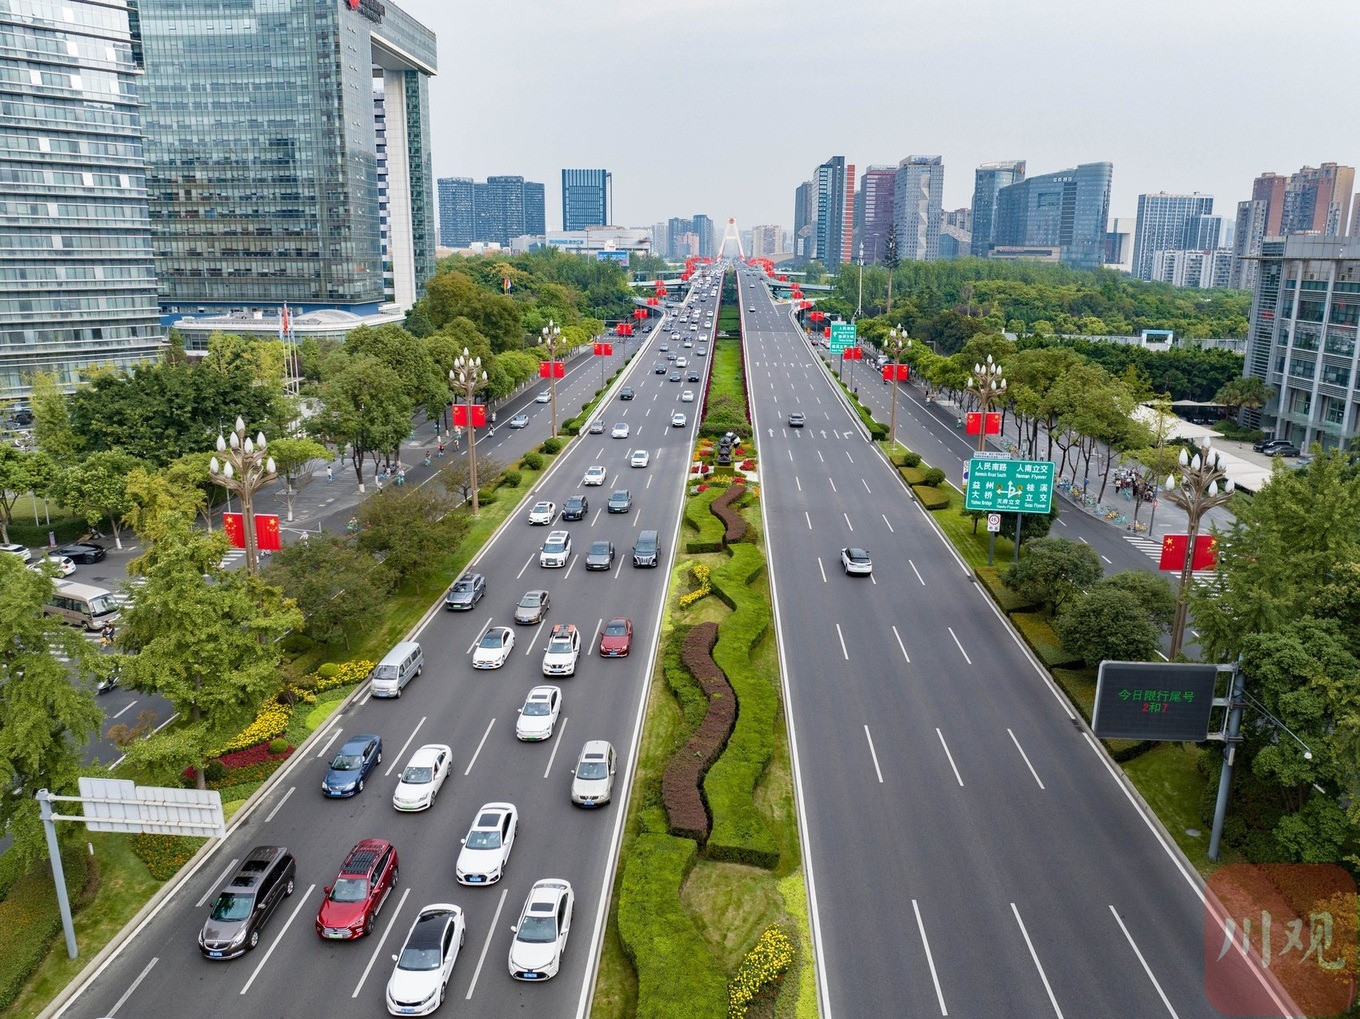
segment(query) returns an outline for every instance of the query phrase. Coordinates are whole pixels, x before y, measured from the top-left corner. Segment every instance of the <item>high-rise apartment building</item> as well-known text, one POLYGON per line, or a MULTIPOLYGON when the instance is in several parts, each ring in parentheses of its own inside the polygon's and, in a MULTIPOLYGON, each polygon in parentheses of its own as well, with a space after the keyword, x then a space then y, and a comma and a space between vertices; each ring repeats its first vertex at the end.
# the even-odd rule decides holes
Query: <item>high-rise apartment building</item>
POLYGON ((795 190, 795 206, 793 220, 793 241, 795 260, 799 262, 805 262, 817 257, 816 242, 817 209, 816 196, 816 184, 812 179, 801 183, 795 190))
POLYGON ((1219 248, 1223 233, 1223 217, 1219 215, 1206 214, 1195 217, 1187 226, 1187 237, 1188 247, 1193 250, 1215 250, 1219 248))
POLYGON ((452 248, 465 248, 474 241, 474 182, 472 178, 462 177, 438 178, 439 235, 442 246, 452 248))
POLYGON ((374 88, 383 91, 389 220, 388 245, 396 303, 409 308, 434 270, 434 188, 430 165, 428 82, 436 67, 435 35, 392 3, 259 3, 251 0, 140 0, 135 7, 145 56, 144 107, 150 213, 162 311, 169 317, 208 311, 338 308, 361 315, 376 314, 384 299, 383 260, 379 206, 374 88))
POLYGON ((564 231, 582 230, 590 227, 612 225, 612 173, 603 169, 562 169, 562 203, 564 231))
POLYGON ((894 195, 894 217, 899 257, 903 260, 935 261, 939 256, 939 240, 941 224, 944 170, 941 156, 922 156, 912 155, 901 160, 896 168, 894 195))
POLYGON ((975 184, 972 202, 972 227, 969 252, 975 257, 987 257, 993 238, 996 199, 999 189, 1024 180, 1026 173, 1026 160, 1010 160, 984 163, 975 170, 975 184))
POLYGON ((952 210, 942 211, 939 238, 938 255, 939 259, 954 259, 968 256, 971 248, 972 213, 970 206, 952 210))
POLYGON ((752 226, 751 233, 751 241, 749 250, 751 257, 769 257, 786 251, 786 230, 782 226, 767 224, 752 226))
POLYGON ((469 178, 439 178, 440 242, 447 247, 465 248, 474 243, 494 243, 507 248, 513 239, 522 235, 542 236, 546 230, 544 204, 545 187, 542 183, 525 181, 522 176, 489 176, 485 182, 476 182, 469 178))
POLYGON ((1061 262, 1080 268, 1096 268, 1103 264, 1112 174, 1112 163, 1097 162, 1034 177, 1000 188, 997 193, 992 246, 1007 248, 1007 257, 1017 257, 1012 253, 1025 249, 1041 252, 1044 248, 1057 250, 1061 262))
POLYGON ((1139 195, 1133 257, 1133 275, 1140 279, 1152 280, 1154 264, 1153 253, 1158 250, 1194 248, 1192 225, 1197 225, 1198 217, 1212 215, 1214 199, 1209 195, 1153 193, 1139 195))
POLYGON ((834 156, 818 167, 813 179, 815 186, 816 218, 815 231, 816 257, 830 273, 837 271, 842 263, 852 260, 855 176, 854 164, 848 164, 843 156, 834 156))
POLYGON ((524 198, 525 182, 523 176, 502 175, 487 177, 487 194, 490 205, 490 222, 491 236, 478 239, 492 241, 508 247, 511 238, 525 234, 524 198))
POLYGON ((545 191, 545 185, 541 182, 526 181, 524 185, 523 197, 524 217, 522 234, 537 236, 546 234, 545 191))
POLYGON ((149 219, 141 125, 139 46, 127 9, 98 2, 24 3, 0 3, 0 26, 9 42, 0 51, 0 98, 3 102, 5 144, 0 155, 0 393, 0 400, 27 395, 34 371, 54 373, 62 387, 71 388, 94 366, 128 367, 158 357, 163 349, 149 219))
POLYGON ((1179 287, 1202 288, 1229 287, 1234 256, 1231 248, 1209 249, 1175 249, 1159 250, 1153 253, 1153 268, 1151 280, 1179 287))
POLYGON ((876 264, 884 258, 888 236, 894 213, 894 195, 897 171, 894 166, 870 166, 861 174, 859 187, 856 193, 856 223, 857 229, 854 254, 857 261, 861 252, 866 263, 876 264))
POLYGON ((704 214, 695 214, 691 220, 691 231, 696 234, 698 239, 699 256, 712 258, 714 254, 714 227, 712 219, 704 214))
POLYGON ((1326 236, 1340 236, 1346 233, 1354 183, 1354 167, 1323 162, 1320 167, 1304 167, 1288 177, 1266 172, 1254 179, 1251 198, 1238 204, 1233 243, 1236 259, 1233 271, 1233 287, 1255 290, 1257 279, 1257 260, 1266 239, 1302 232, 1312 232, 1326 236))

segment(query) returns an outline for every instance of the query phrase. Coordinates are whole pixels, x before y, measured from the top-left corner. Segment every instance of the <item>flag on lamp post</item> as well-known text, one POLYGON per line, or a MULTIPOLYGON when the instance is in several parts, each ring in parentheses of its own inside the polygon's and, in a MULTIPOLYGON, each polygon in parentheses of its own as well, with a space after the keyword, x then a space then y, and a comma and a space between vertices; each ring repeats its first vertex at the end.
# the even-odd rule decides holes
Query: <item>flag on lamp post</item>
POLYGON ((232 547, 245 549, 246 545, 244 529, 244 521, 242 513, 236 512, 228 512, 223 514, 223 530, 228 539, 229 543, 232 547))
POLYGON ((256 539, 259 550, 264 551, 279 551, 281 547, 281 534, 278 514, 255 514, 256 539))
MULTIPOLYGON (((466 404, 454 404, 453 409, 452 421, 456 427, 463 428, 468 427, 468 408, 466 404)), ((472 410, 473 427, 486 427, 486 407, 482 405, 473 405, 472 410)))

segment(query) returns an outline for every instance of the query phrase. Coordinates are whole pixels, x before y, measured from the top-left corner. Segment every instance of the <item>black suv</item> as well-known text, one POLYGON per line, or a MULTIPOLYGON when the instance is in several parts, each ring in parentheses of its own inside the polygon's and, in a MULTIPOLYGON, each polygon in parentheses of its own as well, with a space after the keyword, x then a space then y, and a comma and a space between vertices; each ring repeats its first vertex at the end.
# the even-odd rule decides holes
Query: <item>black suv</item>
POLYGON ((589 508, 588 498, 584 495, 572 495, 567 498, 561 513, 561 519, 566 521, 584 520, 589 508))
POLYGON ((626 401, 633 400, 635 395, 634 389, 629 386, 623 386, 619 392, 619 399, 622 401, 626 401))
POLYGON ((260 846, 254 848, 227 880, 213 904, 210 915, 197 937, 200 950, 207 958, 218 959, 236 958, 259 944, 260 932, 282 901, 294 892, 296 858, 284 847, 260 846))

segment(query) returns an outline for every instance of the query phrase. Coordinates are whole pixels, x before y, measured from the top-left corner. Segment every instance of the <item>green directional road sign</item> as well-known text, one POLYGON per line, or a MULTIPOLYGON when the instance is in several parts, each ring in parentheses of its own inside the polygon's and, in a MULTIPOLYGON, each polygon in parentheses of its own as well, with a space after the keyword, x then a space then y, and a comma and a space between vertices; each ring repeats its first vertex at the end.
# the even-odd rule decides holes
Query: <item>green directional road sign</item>
POLYGON ((1010 512, 1046 514, 1051 510, 1053 490, 1054 464, 1050 461, 1037 461, 973 457, 970 461, 966 493, 966 509, 989 512, 1010 512))
POLYGON ((832 355, 839 355, 846 349, 857 345, 857 327, 855 323, 839 322, 833 322, 830 326, 829 350, 832 355))

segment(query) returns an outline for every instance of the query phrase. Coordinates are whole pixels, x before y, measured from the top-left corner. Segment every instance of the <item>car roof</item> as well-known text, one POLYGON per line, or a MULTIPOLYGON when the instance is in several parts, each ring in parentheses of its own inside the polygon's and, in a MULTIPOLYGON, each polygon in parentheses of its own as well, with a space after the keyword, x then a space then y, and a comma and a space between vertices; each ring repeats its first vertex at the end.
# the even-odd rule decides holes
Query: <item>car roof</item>
POLYGON ((428 744, 415 749, 408 763, 412 766, 420 766, 433 763, 439 754, 443 753, 447 756, 451 754, 451 747, 441 744, 428 744))
POLYGON ((576 631, 576 625, 568 623, 558 623, 553 625, 550 636, 569 635, 576 631))
POLYGON ((340 749, 341 754, 351 747, 358 749, 362 749, 368 742, 381 738, 375 734, 356 734, 347 739, 340 749))
POLYGON ((605 759, 612 748, 611 744, 605 740, 589 740, 584 744, 580 755, 580 760, 594 758, 605 759))
POLYGON ((364 876, 369 873, 380 856, 391 846, 385 839, 367 838, 360 841, 350 852, 340 868, 340 875, 351 875, 364 876))
POLYGON ((846 554, 852 558, 868 558, 868 552, 864 549, 860 547, 850 546, 844 550, 846 554))
POLYGON ((406 944, 409 947, 421 949, 440 949, 444 932, 448 924, 453 922, 454 915, 451 911, 440 910, 436 912, 421 911, 410 931, 406 944))
POLYGON ((552 505, 551 501, 547 500, 540 500, 535 503, 535 508, 547 506, 551 506, 552 505))
POLYGON ((501 819, 507 812, 513 813, 516 809, 512 803, 497 801, 485 804, 478 809, 476 819, 473 824, 472 828, 482 828, 499 826, 501 819), (483 818, 495 814, 495 819, 483 822, 483 818))
POLYGON ((561 529, 557 529, 550 532, 547 539, 549 541, 563 541, 568 537, 569 533, 567 530, 561 529))
POLYGON ((560 694, 560 688, 549 685, 541 685, 532 688, 528 694, 525 700, 545 700, 556 694, 560 694))
POLYGON ((597 540, 592 542, 590 549, 591 552, 600 551, 607 549, 610 543, 608 540, 597 540))

